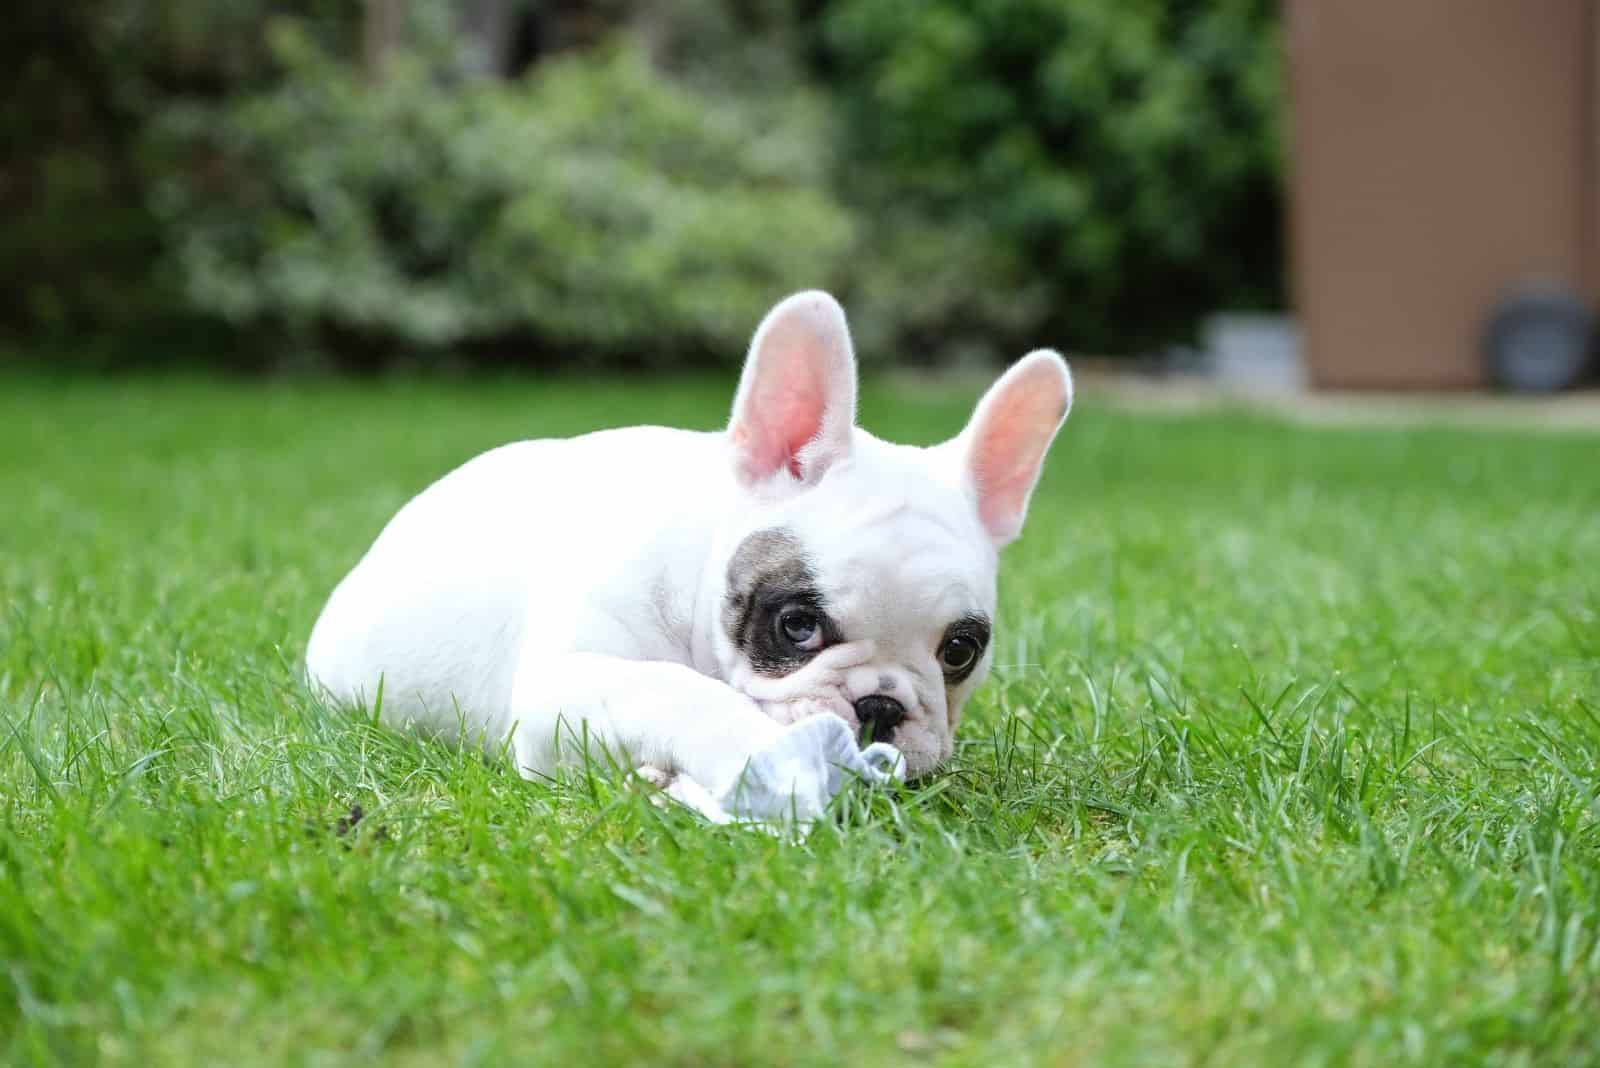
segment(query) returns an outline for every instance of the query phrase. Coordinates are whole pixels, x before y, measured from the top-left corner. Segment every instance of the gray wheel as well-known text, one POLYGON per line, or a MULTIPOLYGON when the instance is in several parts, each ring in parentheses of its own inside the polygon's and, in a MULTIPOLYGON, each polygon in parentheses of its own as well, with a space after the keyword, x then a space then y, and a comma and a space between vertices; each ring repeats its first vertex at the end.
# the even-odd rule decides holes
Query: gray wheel
POLYGON ((1566 287, 1544 285, 1521 288, 1503 299, 1490 318, 1486 333, 1486 354, 1491 377, 1498 386, 1517 392, 1552 392, 1570 387, 1583 378, 1590 360, 1595 330, 1595 316, 1586 303, 1566 287))

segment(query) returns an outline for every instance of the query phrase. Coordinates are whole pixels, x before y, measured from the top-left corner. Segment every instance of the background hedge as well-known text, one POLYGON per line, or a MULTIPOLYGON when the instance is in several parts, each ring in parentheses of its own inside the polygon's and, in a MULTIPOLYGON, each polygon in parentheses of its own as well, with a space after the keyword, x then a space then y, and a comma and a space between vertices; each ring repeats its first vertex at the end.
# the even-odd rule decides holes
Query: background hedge
POLYGON ((176 0, 24 0, 2 56, 13 82, 0 131, 14 149, 0 165, 0 329, 31 344, 101 337, 114 360, 201 359, 239 367, 314 361, 373 368, 404 360, 646 367, 737 360, 754 320, 775 297, 800 286, 826 285, 849 302, 865 356, 913 362, 1000 358, 1044 342, 1077 351, 1127 354, 1188 337, 1205 311, 1281 303, 1277 25, 1266 0, 991 0, 687 0, 681 3, 370 0, 366 3, 176 0))

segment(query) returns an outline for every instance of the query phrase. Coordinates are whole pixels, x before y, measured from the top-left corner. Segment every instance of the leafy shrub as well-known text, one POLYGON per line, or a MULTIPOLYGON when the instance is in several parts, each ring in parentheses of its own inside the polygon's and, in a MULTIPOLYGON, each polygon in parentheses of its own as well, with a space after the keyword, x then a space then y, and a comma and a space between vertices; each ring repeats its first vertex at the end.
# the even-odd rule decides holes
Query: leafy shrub
POLYGON ((891 311, 907 355, 935 346, 996 339, 1115 351, 1185 332, 1197 316, 1222 304, 1256 305, 1278 301, 1279 241, 1277 114, 1280 93, 1274 13, 1267 0, 1126 0, 995 0, 977 5, 961 0, 835 0, 824 13, 821 58, 844 121, 848 168, 839 175, 840 194, 869 223, 858 264, 865 301, 891 311))
POLYGON ((162 358, 182 344, 233 367, 308 344, 376 366, 407 350, 451 351, 471 363, 513 354, 522 362, 588 360, 643 366, 738 353, 754 319, 780 293, 821 284, 846 297, 863 352, 911 360, 1008 356, 1033 343, 1120 353, 1182 337, 1210 309, 1280 305, 1277 23, 1269 0, 991 0, 687 0, 669 5, 623 0, 465 5, 413 0, 235 0, 82 0, 68 4, 23 3, 0 47, 23 104, 0 115, 0 132, 14 149, 0 165, 0 332, 58 336, 64 351, 88 351, 75 334, 115 337, 138 359, 162 358), (404 53, 376 81, 363 74, 372 10, 398 4, 407 8, 404 53), (477 42, 463 20, 469 8, 532 22, 532 32, 501 32, 492 64, 462 60, 477 42), (464 77, 466 70, 511 72, 535 64, 518 80, 464 77))
POLYGON ((28 336, 56 358, 72 354, 74 363, 148 361, 178 336, 194 338, 198 322, 163 263, 168 233, 147 202, 150 182, 176 162, 147 139, 151 116, 173 97, 210 98, 260 84, 274 75, 258 32, 270 8, 299 15, 305 30, 339 46, 356 24, 340 0, 98 0, 75 0, 66 4, 27 2, 8 8, 6 33, 0 35, 0 67, 13 75, 0 119, 0 203, 0 331, 28 336))
POLYGON ((284 23, 273 40, 286 74, 274 87, 210 107, 176 109, 164 122, 165 137, 191 157, 161 188, 156 203, 173 236, 175 261, 190 303, 235 323, 428 349, 513 338, 560 358, 586 354, 649 364, 709 350, 736 358, 755 319, 779 292, 833 279, 852 241, 851 217, 828 194, 821 112, 815 100, 794 92, 771 106, 725 100, 666 80, 628 43, 547 59, 522 80, 442 79, 437 64, 402 56, 371 83, 284 23))

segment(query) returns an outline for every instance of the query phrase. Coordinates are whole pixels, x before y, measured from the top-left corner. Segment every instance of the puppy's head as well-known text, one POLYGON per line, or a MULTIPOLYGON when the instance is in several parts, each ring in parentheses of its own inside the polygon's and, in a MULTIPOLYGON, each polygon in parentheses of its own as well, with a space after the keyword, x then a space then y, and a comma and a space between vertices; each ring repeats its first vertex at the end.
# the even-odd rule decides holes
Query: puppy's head
POLYGON ((745 504, 727 535, 718 650, 727 678, 774 709, 828 707, 857 726, 863 737, 892 742, 905 754, 911 776, 925 773, 950 755, 962 706, 990 668, 998 549, 1018 536, 1047 450, 1070 408, 1072 388, 1067 366, 1055 352, 1037 350, 1015 364, 984 395, 964 431, 941 445, 923 449, 884 442, 856 427, 856 365, 843 310, 827 293, 807 292, 788 298, 771 311, 754 335, 727 431, 728 455, 745 504))

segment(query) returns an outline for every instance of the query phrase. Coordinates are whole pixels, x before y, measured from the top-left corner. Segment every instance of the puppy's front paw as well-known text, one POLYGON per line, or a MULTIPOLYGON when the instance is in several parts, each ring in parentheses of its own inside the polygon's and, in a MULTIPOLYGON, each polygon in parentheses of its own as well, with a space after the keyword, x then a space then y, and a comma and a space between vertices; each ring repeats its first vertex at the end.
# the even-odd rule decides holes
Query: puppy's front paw
POLYGON ((678 774, 650 765, 642 765, 634 770, 634 777, 641 786, 649 792, 649 798, 653 804, 660 808, 667 808, 671 803, 671 793, 679 778, 678 774))
POLYGON ((676 778, 675 773, 650 765, 642 765, 635 769, 634 773, 637 778, 659 790, 665 790, 669 788, 676 778))
POLYGON ((649 765, 643 765, 635 769, 634 776, 649 789, 651 803, 666 810, 675 804, 697 812, 712 823, 723 824, 732 822, 733 818, 707 789, 681 773, 668 771, 649 765))

